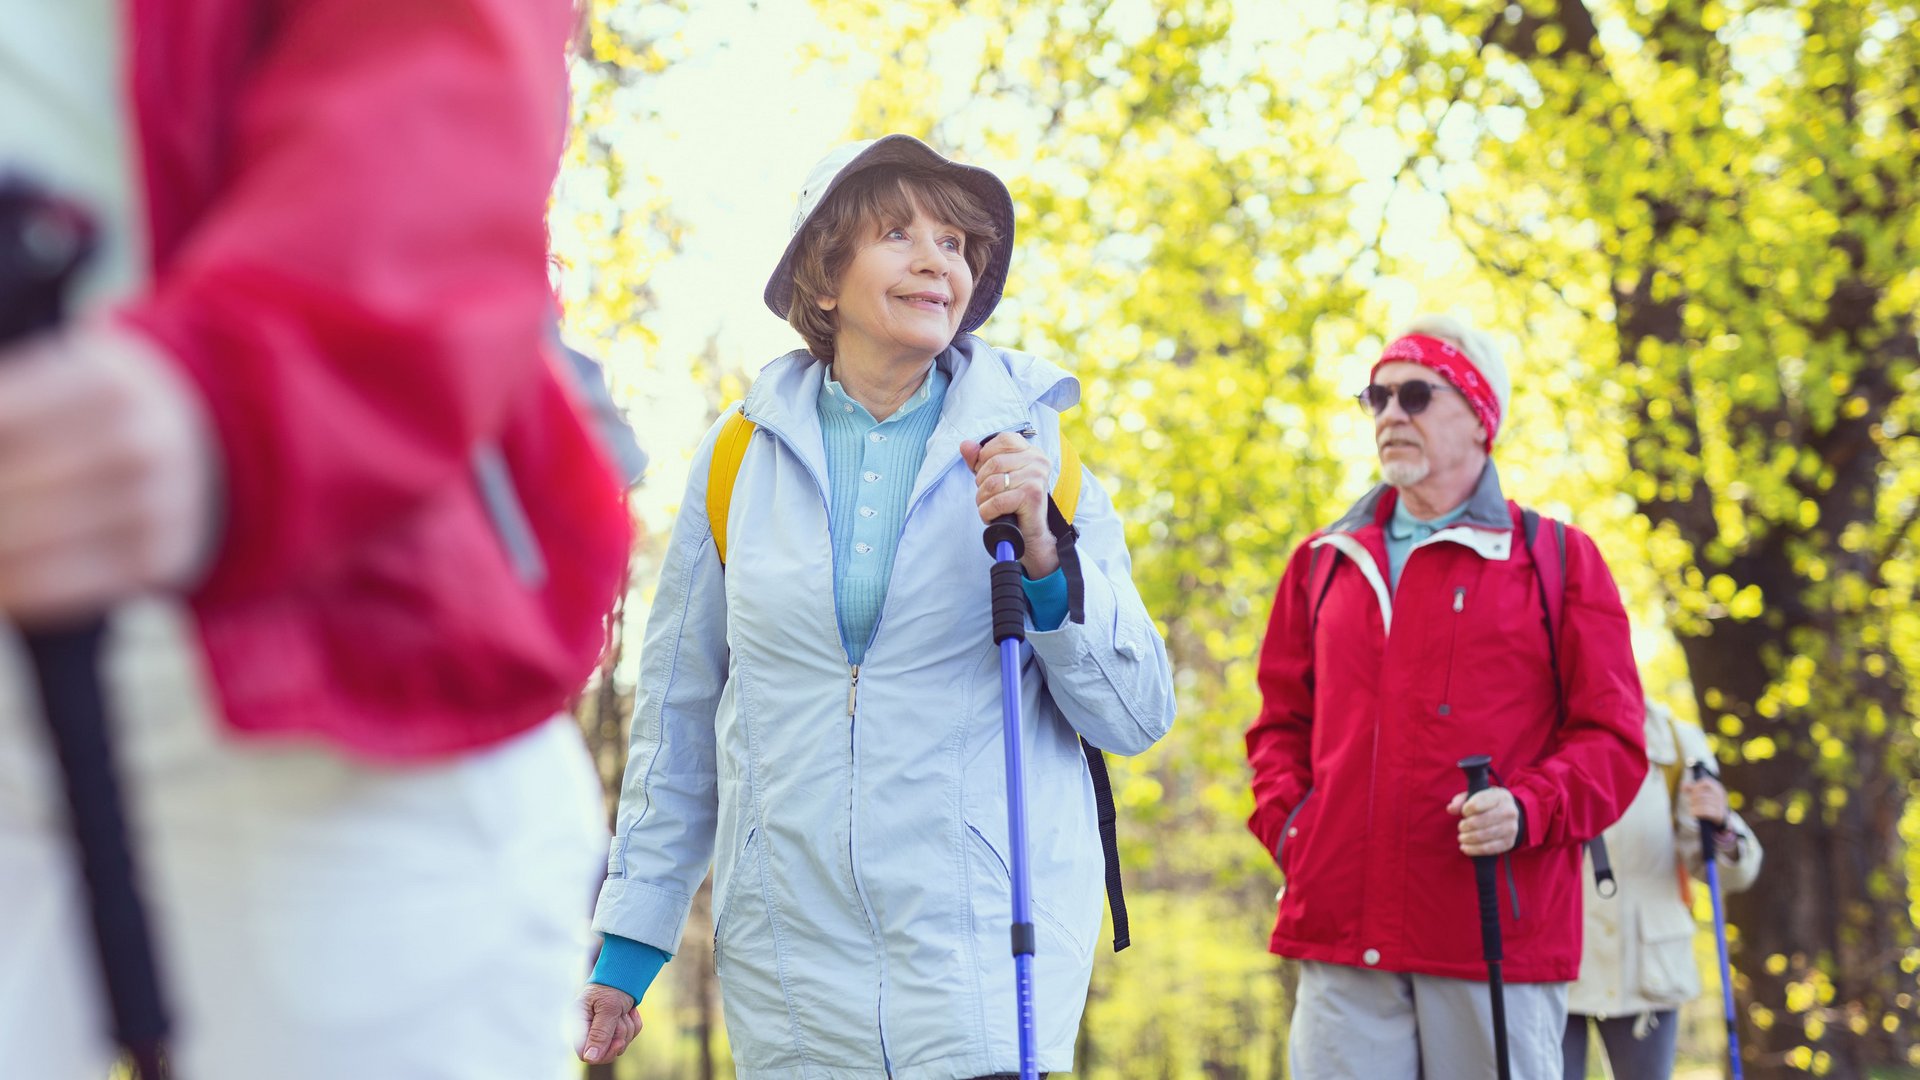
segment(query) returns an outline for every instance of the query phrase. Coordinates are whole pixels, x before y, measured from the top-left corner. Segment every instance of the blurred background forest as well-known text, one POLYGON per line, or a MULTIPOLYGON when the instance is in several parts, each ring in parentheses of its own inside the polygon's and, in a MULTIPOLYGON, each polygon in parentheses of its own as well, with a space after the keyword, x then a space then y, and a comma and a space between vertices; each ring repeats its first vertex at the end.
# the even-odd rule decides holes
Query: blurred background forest
MULTIPOLYGON (((1068 428, 1128 519, 1137 583, 1171 646, 1182 712, 1172 737, 1116 773, 1136 946, 1099 960, 1077 1074, 1095 1078, 1283 1077, 1290 973, 1264 950, 1279 875, 1242 825, 1250 806, 1241 735, 1258 708, 1252 661, 1286 555, 1374 482, 1369 420, 1351 398, 1395 327, 1420 310, 1454 311, 1496 335, 1515 374, 1513 415, 1496 456, 1508 493, 1595 535, 1624 590, 1648 690, 1715 735, 1728 784, 1768 852, 1760 884, 1730 901, 1747 1076, 1920 1076, 1920 610, 1914 606, 1920 536, 1920 4, 1890 0, 1431 0, 1421 4, 1342 0, 594 0, 576 68, 575 125, 553 221, 571 341, 602 358, 655 463, 633 506, 644 526, 614 654, 579 706, 611 786, 622 764, 638 632, 696 438, 762 365, 799 342, 758 300, 807 167, 837 142, 903 130, 1003 176, 1020 212, 1011 283, 983 337, 1062 362, 1085 384, 1068 428)), ((700 909, 685 945, 642 1008, 647 1031, 607 1079, 664 1080, 731 1076, 700 909)), ((1724 1046, 1710 958, 1705 998, 1685 1018, 1681 1058, 1707 1076, 1724 1046)))

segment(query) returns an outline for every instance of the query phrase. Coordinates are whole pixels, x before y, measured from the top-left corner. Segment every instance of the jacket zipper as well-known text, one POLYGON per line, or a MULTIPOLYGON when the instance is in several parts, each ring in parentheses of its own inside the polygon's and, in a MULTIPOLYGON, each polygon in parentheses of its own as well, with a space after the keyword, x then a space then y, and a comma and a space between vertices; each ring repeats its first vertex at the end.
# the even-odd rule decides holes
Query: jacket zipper
MULTIPOLYGON (((856 730, 857 692, 861 666, 849 663, 849 686, 847 704, 850 775, 849 840, 848 847, 850 877, 881 968, 875 1016, 884 1063, 888 1063, 884 1005, 886 976, 884 951, 866 892, 859 876, 857 853, 857 793, 859 785, 856 730)), ((831 509, 830 495, 820 476, 784 431, 762 419, 748 415, 750 420, 781 442, 801 464, 813 481, 830 521, 831 509)), ((838 621, 837 603, 834 617, 838 621)), ((877 635, 878 623, 877 618, 874 630, 877 635)))
MULTIPOLYGON (((1377 701, 1372 715, 1373 727, 1369 764, 1369 777, 1367 801, 1366 837, 1369 844, 1374 832, 1374 808, 1377 801, 1379 748, 1382 740, 1382 708, 1377 701)), ((1383 663, 1391 646, 1391 627, 1394 595, 1390 584, 1386 591, 1386 601, 1381 652, 1383 663)), ((1364 910, 1366 902, 1365 879, 1363 875, 1362 906, 1364 910)), ((1354 556, 1348 555, 1364 575, 1365 570, 1354 556)), ((1371 554, 1363 551, 1365 558, 1372 559, 1371 554)), ((1376 576, 1379 568, 1375 565, 1376 576)))
POLYGON ((1460 626, 1467 590, 1465 586, 1455 586, 1452 604, 1453 617, 1449 646, 1448 660, 1440 705, 1438 711, 1441 716, 1451 715, 1451 683, 1454 672, 1460 626))
POLYGON ((859 773, 857 751, 857 701, 860 665, 849 665, 850 672, 847 707, 850 765, 849 840, 848 848, 850 873, 881 971, 875 1017, 884 1064, 889 1062, 884 1007, 886 977, 884 948, 872 914, 871 905, 858 869, 857 845, 859 773))

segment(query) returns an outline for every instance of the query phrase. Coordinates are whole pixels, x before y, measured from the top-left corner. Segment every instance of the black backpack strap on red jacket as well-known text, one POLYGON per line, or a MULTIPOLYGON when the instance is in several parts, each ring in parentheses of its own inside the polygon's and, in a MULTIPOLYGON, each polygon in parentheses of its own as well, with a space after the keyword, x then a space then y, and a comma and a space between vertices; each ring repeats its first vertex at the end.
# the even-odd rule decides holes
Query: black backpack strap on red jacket
POLYGON ((1105 869, 1106 893, 1114 930, 1113 948, 1116 953, 1130 946, 1130 933, 1117 842, 1117 814, 1109 776, 1103 752, 1082 737, 1080 742, 1087 764, 1094 791, 1105 869))
MULTIPOLYGON (((1567 709, 1558 650, 1564 607, 1566 568, 1565 523, 1552 520, 1551 551, 1541 550, 1547 545, 1540 533, 1541 514, 1526 508, 1522 515, 1523 532, 1541 601, 1556 698, 1556 727, 1566 721, 1567 709), (1557 577, 1549 584, 1550 569, 1557 577)), ((1597 835, 1585 844, 1592 862, 1596 891, 1604 898, 1612 898, 1618 890, 1604 838, 1597 835)))

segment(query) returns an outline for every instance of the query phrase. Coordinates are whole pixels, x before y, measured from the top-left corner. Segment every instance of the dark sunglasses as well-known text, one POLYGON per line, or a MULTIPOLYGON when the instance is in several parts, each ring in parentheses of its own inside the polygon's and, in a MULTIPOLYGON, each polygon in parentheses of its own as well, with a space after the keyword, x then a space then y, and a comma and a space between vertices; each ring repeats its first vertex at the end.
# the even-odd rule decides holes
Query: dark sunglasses
POLYGON ((1370 384, 1355 396, 1375 417, 1384 412, 1392 400, 1397 396, 1403 411, 1409 416, 1418 415, 1430 405, 1436 391, 1460 392, 1456 388, 1448 384, 1417 380, 1412 380, 1393 386, 1370 384))

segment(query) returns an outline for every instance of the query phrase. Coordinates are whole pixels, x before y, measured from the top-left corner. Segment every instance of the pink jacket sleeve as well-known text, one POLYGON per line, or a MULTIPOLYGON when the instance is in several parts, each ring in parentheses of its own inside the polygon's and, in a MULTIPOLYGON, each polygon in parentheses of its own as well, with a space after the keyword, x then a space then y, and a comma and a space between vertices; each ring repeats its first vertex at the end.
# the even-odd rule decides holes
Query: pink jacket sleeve
POLYGON ((213 198, 199 208, 156 207, 155 235, 178 238, 157 256, 154 288, 123 311, 126 320, 161 342, 198 384, 217 427, 227 499, 218 559, 201 595, 215 599, 276 588, 340 557, 468 469, 473 446, 499 434, 511 407, 548 390, 543 337, 553 316, 545 269, 544 209, 561 147, 569 4, 564 0, 306 0, 278 5, 232 102, 213 198))
POLYGON ((1245 737, 1256 806, 1248 824, 1270 854, 1276 850, 1284 820, 1306 795, 1312 780, 1311 741, 1314 707, 1307 574, 1313 557, 1305 543, 1294 551, 1278 588, 1259 656, 1257 678, 1262 700, 1261 712, 1245 737))

